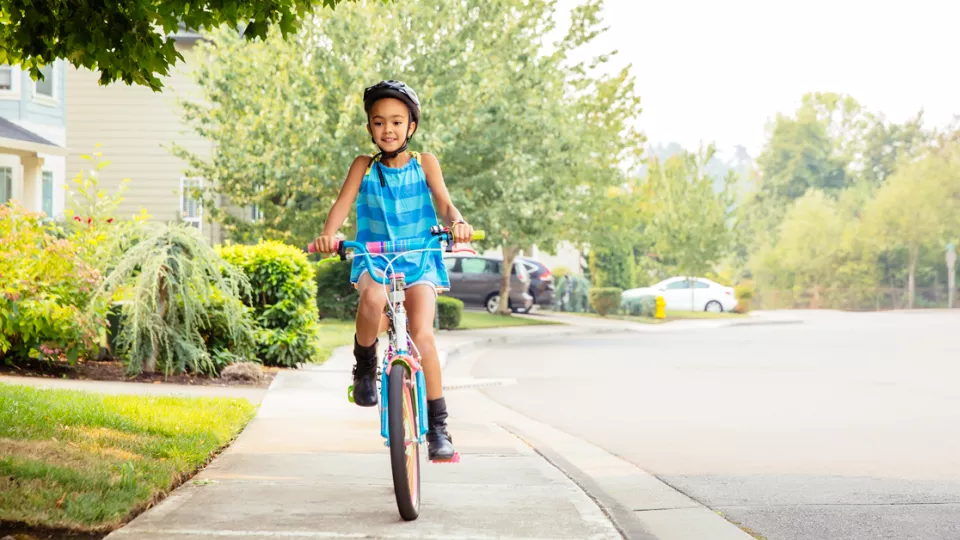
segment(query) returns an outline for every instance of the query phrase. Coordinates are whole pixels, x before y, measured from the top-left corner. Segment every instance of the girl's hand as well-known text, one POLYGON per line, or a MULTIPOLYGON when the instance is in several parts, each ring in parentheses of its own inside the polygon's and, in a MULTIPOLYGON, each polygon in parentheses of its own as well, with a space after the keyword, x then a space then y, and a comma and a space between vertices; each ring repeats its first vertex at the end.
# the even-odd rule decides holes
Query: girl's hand
POLYGON ((314 241, 314 245, 318 253, 325 255, 336 252, 339 240, 334 236, 320 236, 314 241))
POLYGON ((452 230, 455 242, 458 243, 469 243, 472 239, 473 231, 473 227, 464 222, 459 222, 454 224, 452 230))

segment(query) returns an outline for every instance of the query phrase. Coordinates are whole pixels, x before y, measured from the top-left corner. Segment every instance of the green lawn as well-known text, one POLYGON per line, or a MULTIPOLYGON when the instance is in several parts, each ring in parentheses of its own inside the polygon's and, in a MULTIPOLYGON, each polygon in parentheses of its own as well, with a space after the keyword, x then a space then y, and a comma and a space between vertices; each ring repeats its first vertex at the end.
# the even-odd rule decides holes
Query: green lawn
POLYGON ((320 347, 319 358, 322 363, 327 360, 334 350, 342 346, 353 344, 353 338, 355 330, 355 321, 344 321, 332 319, 325 319, 320 322, 320 347))
MULTIPOLYGON (((609 315, 605 318, 621 320, 646 324, 662 324, 674 320, 692 320, 715 319, 732 319, 745 318, 745 315, 733 313, 718 313, 687 311, 677 311, 667 310, 665 319, 657 319, 649 317, 614 314, 609 315)), ((570 314, 600 318, 600 315, 593 313, 572 313, 570 314)))
POLYGON ((555 321, 528 318, 524 317, 497 315, 492 315, 486 312, 464 311, 461 320, 458 330, 495 328, 500 327, 524 326, 562 324, 555 321))
POLYGON ((114 529, 191 475, 234 438, 254 415, 254 406, 244 399, 159 397, 107 395, 69 390, 52 390, 0 384, 0 522, 17 522, 33 527, 52 527, 94 532, 114 529))

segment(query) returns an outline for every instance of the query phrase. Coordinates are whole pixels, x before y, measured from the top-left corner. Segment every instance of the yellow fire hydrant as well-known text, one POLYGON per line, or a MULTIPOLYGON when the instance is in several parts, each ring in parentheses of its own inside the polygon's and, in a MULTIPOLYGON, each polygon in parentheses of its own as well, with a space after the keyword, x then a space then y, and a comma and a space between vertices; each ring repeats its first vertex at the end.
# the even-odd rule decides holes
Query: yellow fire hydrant
POLYGON ((655 300, 655 318, 660 319, 665 319, 665 299, 661 296, 657 296, 655 300))

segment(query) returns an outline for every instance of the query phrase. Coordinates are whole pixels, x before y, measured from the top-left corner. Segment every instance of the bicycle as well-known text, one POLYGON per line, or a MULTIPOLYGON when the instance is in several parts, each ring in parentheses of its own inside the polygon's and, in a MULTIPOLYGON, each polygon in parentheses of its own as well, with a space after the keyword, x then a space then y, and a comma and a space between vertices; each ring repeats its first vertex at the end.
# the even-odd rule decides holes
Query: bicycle
MULTIPOLYGON (((408 332, 404 303, 406 282, 417 282, 425 272, 423 255, 417 275, 409 277, 389 271, 393 258, 388 265, 386 278, 369 273, 376 283, 390 287, 387 306, 388 325, 388 348, 377 376, 379 398, 378 403, 382 436, 390 450, 394 489, 400 515, 406 522, 418 519, 420 503, 420 446, 424 443, 428 428, 425 378, 420 363, 419 353, 408 332)), ((447 227, 431 227, 431 238, 381 242, 361 243, 341 240, 337 245, 336 254, 320 261, 348 260, 359 254, 367 258, 368 268, 374 268, 369 257, 373 255, 383 256, 389 253, 403 254, 441 249, 448 252, 476 252, 470 249, 454 249, 452 233, 447 227), (352 249, 353 253, 347 253, 346 249, 352 249)), ((482 240, 485 236, 484 231, 475 231, 471 240, 482 240)), ((434 461, 434 463, 459 463, 459 453, 455 453, 454 458, 448 461, 434 461)), ((348 401, 353 402, 353 385, 348 388, 348 401)), ((307 250, 312 253, 316 251, 312 243, 307 250)))

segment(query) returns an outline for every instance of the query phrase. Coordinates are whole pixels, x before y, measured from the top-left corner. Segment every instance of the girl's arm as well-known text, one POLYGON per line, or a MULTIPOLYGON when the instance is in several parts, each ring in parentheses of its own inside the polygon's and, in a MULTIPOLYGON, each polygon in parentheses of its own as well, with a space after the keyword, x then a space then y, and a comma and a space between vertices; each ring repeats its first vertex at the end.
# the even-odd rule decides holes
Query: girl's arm
POLYGON ((366 170, 372 159, 368 156, 358 156, 352 164, 337 198, 328 214, 321 236, 328 237, 333 237, 344 223, 357 196, 366 170))
POLYGON ((438 159, 432 153, 422 153, 422 165, 428 185, 432 193, 438 214, 443 219, 452 226, 454 237, 457 242, 470 242, 473 230, 465 220, 457 208, 453 205, 447 188, 445 184, 438 159))

